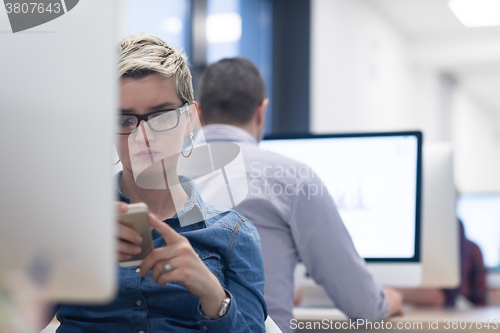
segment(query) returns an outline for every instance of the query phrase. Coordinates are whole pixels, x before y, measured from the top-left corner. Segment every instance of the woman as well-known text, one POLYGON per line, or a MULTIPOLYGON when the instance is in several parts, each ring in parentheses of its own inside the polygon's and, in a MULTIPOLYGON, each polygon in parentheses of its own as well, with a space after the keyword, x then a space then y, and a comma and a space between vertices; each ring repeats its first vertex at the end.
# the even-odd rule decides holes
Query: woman
MULTIPOLYGON (((263 296, 264 276, 259 236, 253 224, 236 212, 219 208, 202 201, 194 185, 189 181, 177 175, 177 158, 181 152, 185 159, 191 155, 193 130, 197 104, 194 100, 192 81, 186 58, 159 38, 149 35, 141 34, 123 39, 120 45, 120 103, 118 152, 124 170, 117 175, 119 199, 122 203, 118 204, 118 212, 126 212, 128 203, 145 202, 149 208, 149 218, 155 248, 144 260, 139 268, 119 268, 119 288, 117 297, 111 304, 100 306, 63 305, 58 309, 57 317, 61 324, 59 332, 263 332, 267 310, 263 296), (182 152, 184 138, 190 139, 191 148, 182 152)), ((118 259, 123 262, 139 252, 141 239, 139 233, 124 225, 118 224, 118 259)))

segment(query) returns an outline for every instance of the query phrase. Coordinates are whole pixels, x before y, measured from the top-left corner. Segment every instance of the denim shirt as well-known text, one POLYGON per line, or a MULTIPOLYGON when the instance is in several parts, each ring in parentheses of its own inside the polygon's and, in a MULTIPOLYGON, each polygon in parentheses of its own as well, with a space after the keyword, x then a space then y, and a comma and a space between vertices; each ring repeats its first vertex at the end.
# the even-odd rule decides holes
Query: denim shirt
MULTIPOLYGON (((267 316, 267 307, 263 296, 264 286, 264 271, 260 240, 257 230, 249 220, 234 211, 225 209, 203 202, 194 184, 189 181, 183 183, 183 188, 190 197, 185 206, 171 219, 164 221, 189 240, 194 249, 207 266, 217 277, 232 300, 227 314, 217 319, 208 319, 199 312, 199 298, 193 295, 182 283, 172 282, 163 287, 154 282, 150 271, 146 277, 141 278, 134 267, 124 268, 118 266, 119 278, 118 294, 111 304, 97 306, 81 305, 63 305, 58 308, 57 317, 61 324, 57 332, 201 332, 265 332, 264 322, 267 316), (179 216, 198 209, 205 220, 182 228, 179 223, 179 216)), ((159 233, 152 230, 154 248, 166 246, 165 242, 159 233)), ((130 200, 118 189, 120 200, 130 204, 130 200)), ((117 176, 118 181, 121 176, 121 171, 117 176)))

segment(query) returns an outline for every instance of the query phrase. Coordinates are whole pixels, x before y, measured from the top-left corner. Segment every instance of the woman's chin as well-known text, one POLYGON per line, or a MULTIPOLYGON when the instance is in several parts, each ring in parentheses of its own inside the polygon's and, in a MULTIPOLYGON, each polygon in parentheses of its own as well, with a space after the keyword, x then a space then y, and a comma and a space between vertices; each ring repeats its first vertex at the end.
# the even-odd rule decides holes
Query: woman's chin
MULTIPOLYGON (((169 184, 168 177, 170 175, 172 167, 176 167, 165 163, 163 164, 161 161, 156 163, 147 165, 133 165, 133 169, 134 177, 136 183, 139 187, 147 189, 166 189, 167 185, 171 186, 174 184, 169 184), (165 175, 167 175, 167 179, 165 179, 165 175)), ((178 182, 178 179, 173 180, 178 182)))

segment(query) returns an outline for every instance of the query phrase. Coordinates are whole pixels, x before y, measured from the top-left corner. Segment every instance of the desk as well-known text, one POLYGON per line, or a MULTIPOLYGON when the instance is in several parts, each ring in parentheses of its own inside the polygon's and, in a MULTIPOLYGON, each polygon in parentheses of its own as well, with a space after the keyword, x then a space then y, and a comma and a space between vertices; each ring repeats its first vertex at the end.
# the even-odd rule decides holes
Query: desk
MULTIPOLYGON (((383 321, 385 325, 381 327, 382 321, 377 325, 373 322, 371 328, 366 326, 360 326, 357 330, 378 332, 401 331, 440 332, 500 332, 500 307, 486 307, 465 310, 447 309, 411 308, 405 309, 405 315, 388 319, 383 321), (489 321, 489 328, 483 325, 489 321)), ((296 332, 333 332, 342 329, 342 323, 345 330, 349 323, 350 324, 349 320, 343 313, 336 309, 330 308, 294 308, 294 315, 297 321, 297 328, 296 332), (298 328, 304 328, 317 322, 316 330, 312 329, 307 330, 298 328), (319 324, 323 324, 323 330, 319 324)), ((351 329, 356 327, 352 325, 351 329)))
MULTIPOLYGON (((270 317, 268 317, 265 323, 266 327, 266 333, 282 333, 282 332, 270 317)), ((54 333, 57 329, 59 326, 59 322, 55 319, 53 319, 49 325, 41 332, 39 333, 54 333)))
POLYGON ((52 333, 56 332, 56 331, 60 324, 59 323, 57 320, 53 320, 48 326, 43 329, 40 333, 52 333))

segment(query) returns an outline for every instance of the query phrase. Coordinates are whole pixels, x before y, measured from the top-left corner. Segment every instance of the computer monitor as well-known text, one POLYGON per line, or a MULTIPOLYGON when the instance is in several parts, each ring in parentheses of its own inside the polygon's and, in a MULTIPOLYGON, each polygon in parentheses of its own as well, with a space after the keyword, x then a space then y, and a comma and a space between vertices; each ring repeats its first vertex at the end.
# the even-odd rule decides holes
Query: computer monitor
POLYGON ((490 288, 500 288, 500 193, 473 193, 471 194, 464 194, 460 195, 457 201, 457 214, 463 223, 466 237, 478 245, 482 253, 484 263, 488 270, 487 283, 490 288))
POLYGON ((451 143, 437 142, 435 143, 425 143, 423 147, 423 176, 422 199, 422 254, 423 274, 421 287, 438 288, 457 288, 460 283, 460 259, 459 226, 455 209, 456 193, 454 181, 453 154, 451 143))
POLYGON ((0 6, 0 38, 2 45, 0 56, 0 102, 2 113, 0 181, 0 281, 6 281, 11 274, 32 275, 44 284, 45 295, 56 301, 96 302, 109 300, 114 294, 116 277, 115 234, 116 222, 113 202, 116 196, 112 173, 112 146, 115 140, 114 118, 117 107, 117 39, 115 25, 115 1, 87 0, 66 2, 64 14, 42 25, 16 33, 12 32, 5 5, 0 6))
POLYGON ((306 164, 321 178, 332 197, 360 255, 368 262, 368 267, 380 284, 391 286, 417 286, 421 283, 420 240, 420 202, 422 137, 421 132, 399 132, 391 133, 337 134, 269 137, 260 143, 260 148, 272 151, 306 164))

